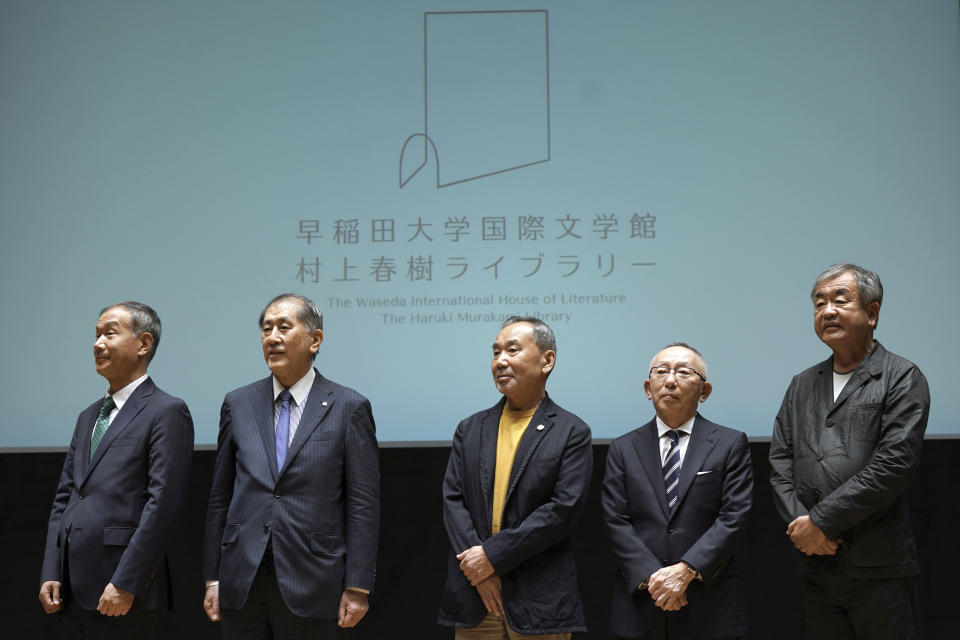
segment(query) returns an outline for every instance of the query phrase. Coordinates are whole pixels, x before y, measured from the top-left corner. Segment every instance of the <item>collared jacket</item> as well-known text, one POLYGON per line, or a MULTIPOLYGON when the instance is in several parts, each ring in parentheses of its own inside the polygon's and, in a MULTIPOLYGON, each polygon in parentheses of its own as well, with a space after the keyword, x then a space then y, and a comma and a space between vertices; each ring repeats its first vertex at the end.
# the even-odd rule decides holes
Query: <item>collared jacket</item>
POLYGON ((505 400, 464 420, 457 427, 443 485, 444 521, 449 540, 448 572, 439 619, 443 625, 470 627, 478 625, 487 613, 477 591, 463 575, 455 556, 465 550, 480 544, 502 581, 502 598, 508 626, 522 634, 566 633, 586 630, 578 586, 571 534, 587 499, 592 467, 591 429, 576 416, 559 407, 547 395, 539 405, 517 447, 499 533, 491 535, 493 488, 499 423, 505 400))
POLYGON ((806 370, 793 378, 776 417, 770 451, 771 479, 777 511, 787 523, 805 514, 831 539, 842 539, 836 556, 805 556, 796 551, 795 557, 800 573, 822 570, 839 570, 852 577, 878 579, 910 576, 920 573, 917 552, 904 494, 917 469, 930 406, 929 391, 925 377, 913 363, 888 351, 878 341, 865 360, 856 368, 837 399, 833 400, 833 357, 806 370))

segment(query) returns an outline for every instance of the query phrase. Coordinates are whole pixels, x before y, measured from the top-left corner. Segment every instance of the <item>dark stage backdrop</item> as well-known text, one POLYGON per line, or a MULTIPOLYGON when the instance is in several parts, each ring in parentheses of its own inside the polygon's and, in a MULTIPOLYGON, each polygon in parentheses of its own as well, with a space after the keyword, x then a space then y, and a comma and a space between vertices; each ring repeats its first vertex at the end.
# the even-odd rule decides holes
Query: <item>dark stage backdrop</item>
MULTIPOLYGON (((354 637, 359 640, 387 638, 452 639, 452 631, 434 624, 444 577, 447 543, 441 520, 440 485, 450 449, 440 448, 388 448, 381 451, 383 502, 381 544, 376 594, 370 612, 354 637)), ((0 454, 0 510, 0 546, 3 556, 3 578, 0 582, 3 638, 67 638, 56 619, 44 615, 37 599, 40 559, 47 516, 64 457, 63 453, 0 454)), ((909 495, 923 569, 920 585, 926 638, 953 637, 960 623, 960 612, 955 602, 956 578, 960 571, 955 532, 960 529, 959 482, 955 461, 960 455, 960 440, 926 440, 922 466, 909 495)), ((740 550, 746 572, 751 638, 785 640, 804 637, 801 598, 782 524, 775 512, 768 486, 767 443, 751 443, 756 479, 755 504, 740 550)), ((220 638, 218 626, 207 622, 202 612, 201 546, 202 526, 215 452, 195 451, 191 481, 192 491, 171 556, 174 579, 176 612, 163 617, 158 639, 220 638)), ((575 535, 578 566, 589 631, 574 638, 605 638, 614 570, 601 529, 599 493, 607 445, 594 446, 595 472, 589 502, 575 535)))

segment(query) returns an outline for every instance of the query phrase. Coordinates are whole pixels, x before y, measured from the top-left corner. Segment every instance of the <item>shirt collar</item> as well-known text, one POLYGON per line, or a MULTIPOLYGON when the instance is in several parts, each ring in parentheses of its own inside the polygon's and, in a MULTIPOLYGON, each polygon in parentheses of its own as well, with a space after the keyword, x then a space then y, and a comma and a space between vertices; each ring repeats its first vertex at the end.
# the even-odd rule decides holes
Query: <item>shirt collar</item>
MULTIPOLYGON (((296 405, 301 406, 306 399, 313 385, 316 375, 315 369, 311 367, 306 374, 288 389, 296 405)), ((284 389, 275 376, 272 376, 274 402, 284 389)))
MULTIPOLYGON (((692 429, 697 415, 695 415, 679 426, 675 431, 684 432, 688 435, 692 435, 692 429)), ((658 430, 658 438, 662 438, 667 432, 673 430, 661 420, 660 416, 656 416, 656 422, 658 430)))
POLYGON ((106 396, 111 396, 116 406, 117 410, 121 409, 124 404, 130 397, 139 385, 148 378, 148 374, 145 374, 111 395, 108 390, 106 396))

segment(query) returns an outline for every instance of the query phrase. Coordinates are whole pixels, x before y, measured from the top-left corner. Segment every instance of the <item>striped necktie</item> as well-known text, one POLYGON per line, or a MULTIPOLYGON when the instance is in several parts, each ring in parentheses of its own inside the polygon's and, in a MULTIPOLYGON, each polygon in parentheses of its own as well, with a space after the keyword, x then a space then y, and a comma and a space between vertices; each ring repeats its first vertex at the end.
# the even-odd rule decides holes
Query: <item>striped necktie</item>
POLYGON ((90 444, 89 459, 92 459, 98 445, 109 426, 109 420, 110 414, 116 405, 112 397, 108 395, 104 398, 96 421, 90 444))
POLYGON ((671 429, 665 434, 671 441, 670 447, 666 456, 663 466, 663 475, 666 491, 666 497, 668 506, 671 510, 675 507, 678 497, 679 482, 681 465, 681 459, 679 445, 680 436, 687 435, 685 432, 671 429))
POLYGON ((275 434, 277 470, 282 469, 288 451, 289 439, 290 417, 290 402, 292 397, 289 391, 285 389, 278 396, 277 400, 280 402, 280 406, 275 434))

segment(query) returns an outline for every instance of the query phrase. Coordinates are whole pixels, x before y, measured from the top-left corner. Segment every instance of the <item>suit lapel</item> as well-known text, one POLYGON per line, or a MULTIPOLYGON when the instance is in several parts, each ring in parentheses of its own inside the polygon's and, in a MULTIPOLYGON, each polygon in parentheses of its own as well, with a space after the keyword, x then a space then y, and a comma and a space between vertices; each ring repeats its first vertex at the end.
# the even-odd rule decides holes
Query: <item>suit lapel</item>
POLYGON ((496 455, 499 426, 500 419, 506 399, 502 399, 497 405, 488 410, 481 422, 479 455, 480 471, 480 483, 482 503, 484 507, 483 512, 487 519, 484 530, 489 531, 492 523, 492 511, 493 487, 495 475, 496 455))
MULTIPOLYGON (((155 388, 153 381, 148 376, 134 391, 124 404, 104 434, 87 468, 82 481, 78 486, 83 484, 89 475, 103 457, 113 441, 129 426, 132 421, 146 405, 155 388)), ((85 456, 89 456, 89 444, 92 433, 87 433, 84 438, 87 447, 83 452, 85 456)))
POLYGON ((281 473, 287 469, 312 432, 317 428, 334 403, 334 389, 332 384, 317 372, 298 425, 292 442, 289 448, 281 473))
POLYGON ((273 380, 272 375, 262 381, 253 400, 253 410, 255 422, 259 431, 274 482, 278 479, 278 471, 276 461, 276 451, 274 413, 273 380))
POLYGON ((80 438, 80 444, 78 450, 74 452, 74 477, 77 478, 85 479, 87 471, 90 467, 90 460, 89 451, 93 431, 102 401, 102 399, 86 410, 86 417, 78 422, 82 424, 83 431, 80 438))
POLYGON ((665 518, 669 518, 670 512, 666 500, 666 489, 663 477, 663 467, 660 457, 660 449, 656 423, 655 419, 636 430, 632 442, 644 471, 657 498, 665 518))
POLYGON ((557 413, 554 405, 547 395, 532 417, 519 442, 515 454, 504 505, 508 504, 511 496, 518 482, 520 476, 523 472, 538 446, 553 425, 557 413))
POLYGON ((857 390, 873 377, 878 376, 882 374, 882 358, 881 354, 883 347, 877 342, 865 361, 857 368, 842 390, 833 406, 834 411, 844 403, 857 390))
POLYGON ((714 447, 718 439, 718 430, 716 426, 697 414, 684 457, 681 464, 681 472, 679 484, 677 505, 673 512, 676 513, 683 501, 685 496, 692 484, 696 473, 701 470, 707 457, 714 447))
POLYGON ((833 380, 832 375, 833 367, 831 358, 820 364, 818 371, 819 374, 815 382, 815 389, 816 395, 824 407, 825 414, 828 414, 834 408, 833 391, 833 380))

